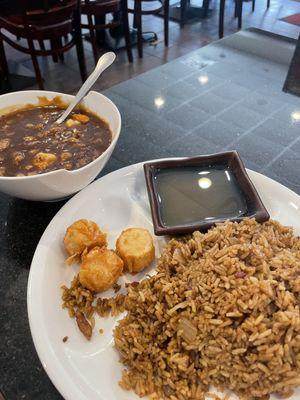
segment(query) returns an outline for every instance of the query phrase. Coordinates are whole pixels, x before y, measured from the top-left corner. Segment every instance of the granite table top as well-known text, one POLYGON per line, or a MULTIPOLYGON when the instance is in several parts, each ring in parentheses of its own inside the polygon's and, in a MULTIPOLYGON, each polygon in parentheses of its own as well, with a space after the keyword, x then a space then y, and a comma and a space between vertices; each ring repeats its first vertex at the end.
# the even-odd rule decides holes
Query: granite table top
MULTIPOLYGON (((295 47, 295 41, 254 29, 237 33, 109 89, 104 93, 116 103, 122 115, 122 133, 113 155, 100 176, 136 162, 171 156, 190 156, 234 149, 239 152, 247 167, 262 173, 280 182, 300 194, 300 98, 283 92, 282 88, 295 47)), ((27 281, 31 260, 38 241, 50 221, 65 202, 49 203, 38 203, 19 200, 0 193, 0 273, 1 309, 0 318, 1 330, 0 351, 1 357, 0 386, 7 399, 12 400, 53 400, 62 398, 50 381, 40 363, 32 342, 27 315, 26 299, 27 281)))

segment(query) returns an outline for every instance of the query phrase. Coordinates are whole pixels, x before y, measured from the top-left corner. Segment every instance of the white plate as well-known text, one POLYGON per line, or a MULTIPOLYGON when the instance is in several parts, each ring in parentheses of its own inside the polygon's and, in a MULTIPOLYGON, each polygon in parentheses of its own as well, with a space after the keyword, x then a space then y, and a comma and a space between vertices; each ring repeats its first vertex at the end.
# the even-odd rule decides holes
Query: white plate
MULTIPOLYGON (((150 212, 144 179, 142 163, 118 170, 98 180, 73 197, 55 216, 45 231, 37 247, 32 263, 29 277, 27 298, 30 327, 36 349, 43 366, 51 380, 66 400, 133 400, 138 398, 135 394, 123 390, 117 385, 121 376, 122 366, 118 362, 118 353, 113 347, 112 330, 116 322, 115 318, 97 319, 97 328, 104 328, 104 334, 100 335, 96 329, 89 343, 78 330, 74 320, 69 318, 66 310, 61 310, 61 284, 68 285, 78 269, 78 266, 69 267, 65 265, 65 255, 62 242, 66 227, 76 220, 82 218, 92 219, 103 229, 109 232, 109 245, 114 248, 116 238, 124 228, 134 226, 144 227, 153 232, 150 212), (64 336, 70 337, 66 343, 61 342, 64 336)), ((300 235, 300 197, 282 185, 256 172, 248 172, 272 218, 279 220, 283 224, 293 226, 296 234, 300 235)), ((164 238, 156 238, 157 256, 164 243, 164 238)), ((130 280, 138 280, 151 270, 150 268, 130 280)), ((291 399, 300 399, 300 390, 291 399)), ((111 295, 110 291, 103 295, 111 295)))

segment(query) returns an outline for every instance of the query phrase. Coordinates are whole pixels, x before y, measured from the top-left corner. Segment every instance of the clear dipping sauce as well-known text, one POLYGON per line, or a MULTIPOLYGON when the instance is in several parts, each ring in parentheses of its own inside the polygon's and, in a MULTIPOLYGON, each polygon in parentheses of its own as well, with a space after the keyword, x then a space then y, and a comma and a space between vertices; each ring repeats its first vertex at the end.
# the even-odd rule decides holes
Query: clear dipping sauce
POLYGON ((234 175, 227 165, 213 165, 215 166, 197 167, 183 167, 160 169, 156 172, 153 180, 156 190, 158 198, 160 216, 163 224, 166 226, 175 226, 212 220, 236 218, 247 214, 247 206, 245 197, 241 191, 234 175))

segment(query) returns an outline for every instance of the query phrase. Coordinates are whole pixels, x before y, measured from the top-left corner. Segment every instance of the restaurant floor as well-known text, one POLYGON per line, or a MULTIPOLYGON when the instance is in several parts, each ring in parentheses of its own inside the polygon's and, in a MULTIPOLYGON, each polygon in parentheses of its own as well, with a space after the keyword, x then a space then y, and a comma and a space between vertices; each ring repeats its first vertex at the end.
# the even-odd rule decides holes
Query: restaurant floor
MULTIPOLYGON (((96 89, 103 90, 163 64, 218 39, 218 15, 219 1, 212 1, 211 5, 213 10, 209 18, 200 20, 195 23, 186 25, 184 29, 180 29, 178 22, 170 22, 170 46, 166 49, 163 42, 163 20, 156 16, 143 16, 143 31, 155 31, 158 36, 158 44, 154 46, 148 43, 144 43, 144 59, 138 59, 136 50, 134 46, 134 63, 129 65, 125 50, 119 51, 117 59, 113 66, 109 69, 98 83, 96 89)), ((282 18, 300 12, 300 4, 292 0, 271 0, 271 7, 266 9, 267 0, 257 0, 255 13, 252 13, 251 2, 244 2, 243 21, 243 28, 256 27, 282 35, 296 38, 299 33, 299 27, 280 20, 282 18)), ((54 63, 50 57, 40 58, 40 63, 45 81, 45 89, 50 90, 72 93, 78 89, 81 83, 75 49, 71 50, 65 57, 64 62, 54 63)), ((18 72, 20 74, 23 66, 32 73, 33 69, 29 56, 18 52, 7 45, 6 54, 9 61, 17 62, 18 72)), ((233 18, 234 10, 232 0, 227 2, 225 25, 225 36, 235 32, 237 28, 237 20, 233 18)), ((88 72, 94 67, 94 63, 90 44, 84 40, 85 54, 88 72)))

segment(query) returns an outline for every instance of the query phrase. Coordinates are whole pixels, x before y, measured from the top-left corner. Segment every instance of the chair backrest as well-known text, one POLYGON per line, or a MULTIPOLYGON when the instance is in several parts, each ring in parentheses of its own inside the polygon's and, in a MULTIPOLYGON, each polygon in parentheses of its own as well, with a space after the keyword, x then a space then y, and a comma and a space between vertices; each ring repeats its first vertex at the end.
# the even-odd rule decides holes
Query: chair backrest
POLYGON ((67 4, 69 2, 66 0, 25 0, 24 4, 26 9, 28 10, 32 10, 41 9, 41 10, 48 11, 52 6, 63 5, 63 6, 67 4))
POLYGON ((82 13, 86 15, 95 16, 102 16, 108 13, 113 13, 119 11, 120 5, 120 0, 114 0, 106 1, 96 0, 92 1, 88 0, 83 0, 81 3, 82 13))
POLYGON ((53 39, 65 36, 73 32, 73 29, 80 26, 80 0, 20 0, 21 5, 20 12, 22 16, 24 28, 27 33, 26 36, 35 39, 53 39))
POLYGON ((72 20, 74 12, 79 9, 80 5, 80 0, 26 0, 22 1, 23 5, 22 14, 26 21, 30 25, 40 26, 44 26, 55 25, 64 22, 68 20, 72 20))

